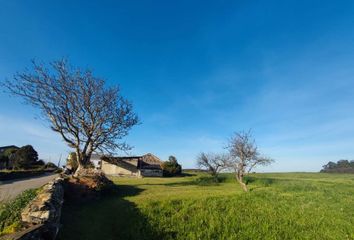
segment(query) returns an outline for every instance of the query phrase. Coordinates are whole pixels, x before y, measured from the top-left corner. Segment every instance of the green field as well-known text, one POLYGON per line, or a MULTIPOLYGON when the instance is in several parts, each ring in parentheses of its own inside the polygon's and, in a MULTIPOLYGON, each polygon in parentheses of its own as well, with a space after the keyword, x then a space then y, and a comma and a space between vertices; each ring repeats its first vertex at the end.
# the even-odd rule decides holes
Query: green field
POLYGON ((354 175, 311 173, 278 173, 276 174, 254 174, 248 179, 251 192, 244 193, 231 176, 227 174, 223 175, 220 183, 216 184, 201 174, 186 177, 172 178, 146 178, 142 179, 126 178, 113 178, 117 186, 117 192, 98 201, 82 204, 65 203, 62 215, 62 227, 58 238, 64 240, 77 239, 216 239, 320 239, 354 239, 354 175))

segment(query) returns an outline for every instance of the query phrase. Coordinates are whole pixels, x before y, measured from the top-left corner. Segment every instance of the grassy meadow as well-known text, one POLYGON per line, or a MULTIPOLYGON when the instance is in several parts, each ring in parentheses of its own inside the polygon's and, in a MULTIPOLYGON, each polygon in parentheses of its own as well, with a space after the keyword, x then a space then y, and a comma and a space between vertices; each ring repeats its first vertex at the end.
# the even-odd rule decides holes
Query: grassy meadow
POLYGON ((77 204, 65 202, 62 215, 62 228, 59 234, 59 240, 79 239, 218 239, 320 239, 354 239, 354 175, 313 173, 291 173, 253 174, 248 179, 248 185, 251 191, 245 194, 230 174, 223 174, 219 183, 215 183, 202 173, 183 177, 167 178, 112 178, 118 188, 116 192, 97 201, 77 204))

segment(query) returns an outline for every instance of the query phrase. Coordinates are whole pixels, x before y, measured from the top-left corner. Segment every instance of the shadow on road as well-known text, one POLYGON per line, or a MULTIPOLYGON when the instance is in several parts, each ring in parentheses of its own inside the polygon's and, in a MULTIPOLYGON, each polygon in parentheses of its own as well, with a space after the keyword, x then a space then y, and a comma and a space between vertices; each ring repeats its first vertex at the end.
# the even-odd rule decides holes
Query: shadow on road
POLYGON ((25 178, 20 179, 3 181, 0 185, 0 202, 6 202, 10 200, 15 198, 18 195, 24 191, 30 189, 35 189, 40 187, 47 183, 59 175, 57 174, 49 174, 51 173, 39 176, 34 176, 30 178, 25 178))
POLYGON ((22 181, 25 181, 35 179, 41 178, 54 175, 59 175, 56 173, 45 173, 38 175, 34 176, 19 178, 8 180, 0 180, 0 185, 10 184, 22 181))

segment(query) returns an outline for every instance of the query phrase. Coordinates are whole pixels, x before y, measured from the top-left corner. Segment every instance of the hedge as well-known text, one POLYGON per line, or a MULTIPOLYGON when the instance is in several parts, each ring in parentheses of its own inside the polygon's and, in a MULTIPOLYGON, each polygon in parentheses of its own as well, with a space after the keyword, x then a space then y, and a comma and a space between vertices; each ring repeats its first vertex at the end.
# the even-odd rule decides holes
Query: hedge
POLYGON ((56 169, 47 169, 43 170, 16 170, 10 171, 8 170, 0 171, 0 181, 10 180, 17 179, 25 178, 30 177, 42 175, 48 172, 52 172, 56 169))

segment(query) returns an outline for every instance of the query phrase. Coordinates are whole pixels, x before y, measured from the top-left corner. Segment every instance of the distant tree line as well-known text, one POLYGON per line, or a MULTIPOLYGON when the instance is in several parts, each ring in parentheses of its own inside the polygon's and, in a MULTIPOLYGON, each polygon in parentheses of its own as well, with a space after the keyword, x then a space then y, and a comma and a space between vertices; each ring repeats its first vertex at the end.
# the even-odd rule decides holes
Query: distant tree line
POLYGON ((0 153, 0 169, 15 170, 43 168, 57 168, 57 166, 50 162, 46 163, 42 160, 38 158, 38 154, 36 150, 30 145, 26 145, 21 148, 14 146, 8 148, 0 153))
POLYGON ((331 161, 324 165, 321 171, 321 172, 330 173, 354 173, 354 160, 340 160, 336 162, 337 163, 331 161))

